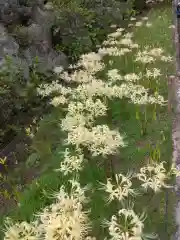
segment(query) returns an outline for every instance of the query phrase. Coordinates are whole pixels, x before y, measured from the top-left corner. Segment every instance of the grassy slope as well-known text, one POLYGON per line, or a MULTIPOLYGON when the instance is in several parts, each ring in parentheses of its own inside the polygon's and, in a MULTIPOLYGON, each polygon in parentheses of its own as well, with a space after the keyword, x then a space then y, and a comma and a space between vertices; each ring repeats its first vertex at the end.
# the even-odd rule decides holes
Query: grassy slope
MULTIPOLYGON (((148 127, 146 136, 141 137, 137 120, 135 118, 135 107, 127 102, 117 101, 110 102, 109 124, 117 127, 127 135, 128 146, 121 150, 120 156, 118 156, 119 166, 123 172, 129 169, 137 169, 145 160, 150 153, 150 149, 148 143, 155 145, 161 137, 160 132, 163 129, 166 139, 161 146, 161 158, 166 161, 170 161, 171 155, 171 146, 170 123, 168 119, 167 108, 158 109, 158 121, 152 120, 152 113, 150 109, 148 112, 148 127)), ((52 171, 53 168, 57 167, 61 157, 58 153, 59 149, 56 150, 51 157, 47 156, 43 157, 44 165, 48 166, 41 175, 38 181, 38 185, 34 182, 23 194, 20 201, 21 204, 19 208, 12 211, 10 215, 14 220, 30 220, 33 214, 51 201, 44 194, 42 190, 56 190, 60 185, 66 181, 59 174, 52 171)), ((139 44, 143 47, 147 45, 154 47, 162 47, 167 54, 173 54, 172 39, 172 30, 168 28, 171 24, 171 10, 168 8, 153 10, 149 13, 149 20, 154 26, 150 28, 142 27, 134 30, 135 36, 135 42, 139 44)), ((172 230, 172 215, 170 215, 172 211, 173 196, 169 193, 169 206, 167 223, 168 227, 166 230, 165 219, 165 193, 161 193, 151 200, 148 195, 140 198, 136 207, 141 210, 145 209, 148 210, 147 227, 148 231, 158 232, 161 239, 169 240, 172 230)), ((91 209, 92 207, 91 216, 94 221, 94 232, 98 239, 103 239, 104 231, 100 226, 101 221, 104 217, 112 214, 115 206, 108 208, 105 204, 101 193, 95 192, 92 194, 91 209)), ((100 168, 95 168, 92 163, 91 166, 87 166, 82 174, 81 178, 83 183, 91 182, 96 190, 98 186, 97 181, 104 180, 104 171, 100 168)), ((113 59, 113 66, 107 66, 106 70, 114 68, 119 69, 125 73, 142 71, 143 66, 139 66, 139 71, 130 54, 125 61, 115 57, 113 59)), ((165 75, 173 72, 172 64, 161 63, 158 66, 165 75)), ((160 91, 167 99, 167 79, 161 78, 160 91)), ((59 122, 57 115, 55 113, 56 117, 51 116, 48 122, 54 121, 59 122)), ((55 126, 50 132, 54 131, 57 134, 55 126)))
MULTIPOLYGON (((135 118, 135 108, 130 104, 121 103, 117 101, 118 102, 113 102, 112 106, 114 114, 113 119, 118 119, 120 125, 120 129, 123 129, 127 136, 128 143, 128 147, 122 149, 120 159, 122 168, 129 169, 129 168, 136 169, 145 162, 146 157, 150 155, 150 148, 152 151, 154 145, 161 139, 160 132, 163 131, 166 139, 160 147, 161 157, 161 161, 171 161, 171 124, 168 117, 167 108, 158 109, 158 120, 156 121, 152 120, 152 111, 148 110, 148 120, 147 135, 143 137, 140 136, 140 131, 139 126, 135 118), (148 143, 151 145, 149 150, 148 143)), ((170 7, 153 10, 148 14, 149 22, 153 24, 152 28, 142 27, 134 29, 135 38, 134 36, 135 42, 139 44, 143 50, 145 46, 151 46, 151 48, 159 47, 164 49, 165 53, 172 56, 174 53, 172 37, 172 29, 168 28, 172 24, 171 13, 171 9, 170 7)), ((147 220, 148 228, 160 234, 160 239, 170 239, 171 233, 173 230, 172 226, 173 198, 172 194, 170 192, 168 198, 169 203, 168 210, 168 219, 165 213, 165 208, 166 194, 164 193, 158 195, 149 201, 148 197, 140 198, 139 202, 140 204, 139 208, 143 208, 144 202, 148 209, 148 218, 147 220)), ((151 66, 153 67, 160 68, 163 75, 160 80, 160 85, 159 92, 167 98, 168 92, 166 75, 171 75, 174 71, 173 64, 157 63, 151 66)), ((132 61, 131 55, 126 62, 126 66, 117 60, 112 68, 117 68, 126 73, 143 71, 144 65, 138 65, 132 61)))

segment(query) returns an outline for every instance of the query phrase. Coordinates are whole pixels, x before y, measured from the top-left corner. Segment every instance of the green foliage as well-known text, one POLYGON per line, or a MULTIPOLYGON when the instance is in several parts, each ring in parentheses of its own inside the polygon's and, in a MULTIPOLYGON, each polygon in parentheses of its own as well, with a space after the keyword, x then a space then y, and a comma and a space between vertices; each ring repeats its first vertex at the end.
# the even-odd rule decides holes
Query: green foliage
POLYGON ((134 0, 133 9, 136 11, 141 13, 145 8, 146 10, 147 5, 146 7, 146 0, 134 0))
POLYGON ((31 154, 30 155, 26 161, 26 165, 27 167, 31 167, 36 166, 37 162, 38 164, 39 159, 39 155, 35 152, 31 154))
POLYGON ((83 1, 81 0, 77 1, 73 0, 69 1, 64 1, 54 0, 54 3, 58 12, 56 21, 54 25, 54 39, 56 39, 52 42, 56 45, 56 49, 63 51, 69 56, 72 61, 76 61, 81 54, 91 51, 96 49, 96 45, 99 45, 104 39, 106 34, 110 33, 112 31, 110 27, 112 23, 113 24, 123 24, 123 19, 125 14, 130 14, 132 10, 132 5, 131 0, 125 3, 118 1, 114 0, 106 1, 83 1))
POLYGON ((9 199, 7 200, 14 199, 16 201, 20 200, 19 199, 19 191, 14 180, 7 174, 8 168, 7 163, 7 159, 6 157, 4 158, 0 158, 0 171, 1 169, 0 176, 0 195, 2 195, 5 200, 9 199))
POLYGON ((1 136, 1 142, 5 141, 4 140, 4 136, 7 135, 10 130, 15 133, 23 128, 25 124, 30 121, 31 116, 36 113, 40 113, 45 106, 45 102, 43 103, 40 98, 37 94, 36 88, 40 83, 48 81, 48 78, 44 75, 37 72, 36 67, 36 61, 30 69, 30 75, 28 79, 24 79, 23 70, 15 63, 14 63, 10 57, 7 57, 5 64, 1 67, 0 74, 0 102, 1 106, 0 110, 1 120, 0 126, 1 136))

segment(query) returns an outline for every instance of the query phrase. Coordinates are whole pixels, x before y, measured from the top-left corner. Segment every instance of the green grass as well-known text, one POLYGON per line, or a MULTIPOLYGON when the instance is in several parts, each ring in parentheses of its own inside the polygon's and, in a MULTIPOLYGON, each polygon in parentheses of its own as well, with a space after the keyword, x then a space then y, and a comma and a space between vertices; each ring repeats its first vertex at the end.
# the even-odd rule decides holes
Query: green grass
MULTIPOLYGON (((157 121, 152 120, 152 110, 148 109, 147 117, 148 121, 147 132, 146 136, 141 137, 138 123, 135 117, 135 109, 133 105, 118 101, 113 101, 111 105, 112 118, 120 127, 120 132, 122 128, 125 133, 126 133, 128 144, 126 148, 121 149, 120 162, 122 169, 136 169, 143 164, 144 164, 146 159, 150 154, 149 144, 153 147, 161 138, 161 131, 163 131, 166 139, 160 146, 161 158, 162 161, 170 162, 171 160, 172 147, 171 140, 171 123, 167 111, 167 107, 156 110, 158 111, 158 117, 157 121)), ((150 28, 142 27, 134 29, 135 38, 134 36, 135 42, 139 44, 143 50, 145 46, 151 46, 151 48, 162 47, 167 55, 174 55, 172 36, 172 29, 168 29, 172 23, 171 8, 163 8, 159 9, 153 10, 148 14, 149 20, 154 26, 150 28)), ((173 194, 169 193, 168 198, 169 202, 168 211, 168 220, 166 216, 165 209, 166 194, 162 193, 154 197, 154 199, 149 202, 146 197, 144 198, 140 198, 137 202, 142 210, 143 205, 148 206, 148 211, 147 228, 159 233, 161 239, 170 239, 173 231, 173 210, 174 198, 173 194)), ((167 78, 163 76, 171 75, 175 71, 173 64, 157 63, 152 67, 160 68, 163 75, 160 79, 160 85, 159 92, 164 95, 166 99, 168 95, 167 78)), ((133 58, 130 54, 127 62, 126 66, 117 60, 111 68, 117 68, 125 73, 132 72, 138 72, 137 64, 133 62, 133 58)), ((139 65, 139 68, 142 72, 144 66, 139 65)))
MULTIPOLYGON (((118 127, 120 132, 125 134, 128 143, 127 147, 120 149, 120 153, 118 157, 119 162, 119 166, 122 172, 126 172, 130 169, 137 169, 146 162, 150 153, 157 143, 161 141, 161 130, 166 138, 160 146, 161 160, 171 162, 171 123, 167 111, 167 107, 158 108, 158 117, 156 121, 152 119, 152 108, 148 107, 147 114, 148 121, 147 130, 147 134, 141 137, 140 128, 135 116, 136 112, 135 106, 125 101, 114 100, 109 103, 109 117, 106 119, 109 125, 118 127)), ((41 128, 42 132, 46 132, 47 137, 45 142, 51 142, 55 141, 60 147, 54 150, 51 156, 48 154, 41 157, 40 165, 46 166, 41 173, 37 184, 35 180, 25 191, 22 195, 20 201, 20 206, 12 210, 9 215, 15 220, 32 220, 33 214, 52 201, 52 200, 46 197, 46 191, 50 192, 58 189, 62 184, 66 184, 67 180, 58 173, 54 173, 53 169, 58 167, 62 157, 59 151, 62 151, 61 143, 59 140, 61 134, 58 127, 59 116, 56 112, 47 120, 43 122, 47 123, 41 128), (47 138, 50 133, 51 139, 47 138)), ((173 230, 173 212, 174 196, 168 191, 168 212, 166 216, 166 192, 162 192, 151 199, 149 195, 141 196, 136 203, 136 209, 141 211, 146 210, 148 214, 146 222, 146 228, 147 232, 155 232, 159 234, 160 239, 170 240, 173 230)), ((173 55, 174 52, 172 38, 172 30, 168 28, 171 24, 171 8, 165 8, 152 10, 148 14, 149 20, 154 26, 150 28, 142 27, 134 29, 135 38, 135 42, 139 44, 142 49, 148 45, 152 47, 162 47, 168 55, 173 55)), ((81 175, 81 182, 85 184, 90 182, 95 190, 91 195, 91 202, 89 203, 91 208, 91 219, 93 219, 93 231, 99 240, 104 238, 106 233, 101 226, 101 222, 105 217, 108 218, 114 213, 116 206, 108 207, 104 201, 103 194, 96 189, 99 188, 98 181, 105 181, 105 176, 104 169, 96 166, 96 159, 90 159, 91 163, 87 165, 81 175)), ((106 70, 116 68, 124 73, 143 71, 144 66, 139 65, 139 70, 134 62, 131 53, 126 60, 114 57, 108 58, 113 60, 113 66, 107 66, 106 70)), ((169 63, 158 63, 153 66, 160 68, 165 76, 174 73, 173 65, 169 63)), ((160 87, 159 91, 167 98, 167 77, 162 77, 160 81, 160 87)), ((43 152, 44 142, 41 146, 41 152, 43 152)), ((40 133, 39 138, 43 138, 40 133)), ((4 216, 0 219, 2 221, 4 216)))

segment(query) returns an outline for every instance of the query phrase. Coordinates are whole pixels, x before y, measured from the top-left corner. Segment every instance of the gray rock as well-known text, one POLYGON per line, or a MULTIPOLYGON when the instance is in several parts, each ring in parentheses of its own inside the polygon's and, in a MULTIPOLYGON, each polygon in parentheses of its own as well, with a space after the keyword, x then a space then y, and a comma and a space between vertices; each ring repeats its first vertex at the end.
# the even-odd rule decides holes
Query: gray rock
POLYGON ((44 73, 49 70, 54 70, 52 69, 56 66, 61 66, 66 69, 68 66, 69 65, 67 56, 66 55, 62 53, 58 53, 54 50, 52 50, 49 52, 45 53, 38 51, 39 50, 35 47, 30 47, 23 52, 25 60, 26 59, 27 59, 28 65, 32 65, 34 59, 37 58, 38 60, 38 69, 40 72, 44 72, 44 73))
POLYGON ((34 23, 29 26, 28 27, 24 26, 18 28, 14 33, 18 42, 21 46, 26 46, 24 47, 31 46, 35 46, 39 49, 42 49, 42 51, 46 52, 50 50, 52 46, 51 39, 51 35, 50 30, 49 30, 45 27, 39 25, 35 23, 34 23))
POLYGON ((55 13, 52 11, 50 11, 45 8, 43 8, 43 9, 38 6, 34 7, 34 8, 32 12, 32 20, 36 23, 42 26, 44 26, 49 29, 53 24, 55 20, 55 13))
POLYGON ((61 52, 57 52, 54 50, 52 50, 49 55, 49 58, 53 59, 52 60, 52 66, 50 67, 54 68, 56 66, 61 66, 65 69, 67 69, 69 65, 68 57, 63 53, 61 52))
POLYGON ((0 5, 2 10, 3 8, 3 7, 11 5, 18 5, 19 3, 19 1, 17 0, 0 0, 0 5))
POLYGON ((44 47, 48 49, 49 48, 52 46, 51 41, 51 37, 50 30, 45 27, 41 25, 36 24, 32 24, 32 25, 28 27, 27 32, 28 30, 28 39, 30 40, 31 44, 38 45, 40 44, 41 46, 44 45, 44 47))
POLYGON ((0 65, 1 67, 5 64, 6 60, 6 56, 10 56, 11 58, 11 60, 14 66, 18 66, 17 67, 22 69, 24 74, 24 77, 27 78, 29 77, 29 68, 26 59, 22 59, 18 56, 19 54, 19 46, 13 37, 7 34, 5 27, 1 24, 0 25, 0 65))
POLYGON ((29 46, 32 45, 41 45, 46 42, 48 42, 48 45, 52 46, 51 45, 51 40, 49 32, 41 26, 35 23, 34 23, 27 27, 23 26, 17 29, 17 31, 13 34, 15 34, 17 39, 19 39, 21 43, 20 44, 24 45, 23 42, 23 41, 27 43, 29 46))
POLYGON ((25 79, 29 78, 29 68, 33 63, 35 58, 38 58, 38 70, 44 73, 49 70, 53 70, 53 68, 57 66, 61 66, 66 69, 68 66, 68 57, 61 52, 57 52, 53 49, 52 44, 51 28, 54 23, 55 19, 55 13, 52 5, 44 4, 44 0, 5 0, 7 1, 0 0, 0 19, 3 24, 4 25, 0 24, 0 65, 2 66, 5 61, 5 56, 11 56, 12 62, 19 68, 23 69, 25 79), (6 26, 13 24, 16 26, 12 28, 12 35, 6 31, 6 26), (20 23, 25 24, 23 25, 18 25, 20 23))
POLYGON ((21 6, 23 7, 19 7, 18 10, 19 17, 22 23, 26 20, 26 21, 30 20, 29 21, 31 20, 32 8, 31 7, 21 6))
POLYGON ((0 43, 2 41, 6 41, 8 36, 5 28, 1 23, 0 26, 0 43))
POLYGON ((13 37, 8 35, 8 34, 5 29, 3 25, 0 24, 0 54, 1 58, 5 56, 6 55, 17 55, 19 50, 19 46, 13 37))
POLYGON ((18 54, 19 46, 13 38, 13 37, 10 36, 6 39, 8 40, 3 43, 2 45, 2 42, 0 47, 2 52, 1 53, 1 54, 4 53, 4 55, 16 55, 18 54))
POLYGON ((25 5, 30 7, 39 6, 43 6, 44 4, 44 0, 19 0, 21 4, 21 5, 25 5))
POLYGON ((14 24, 18 24, 19 22, 19 17, 18 8, 17 8, 14 6, 7 6, 2 9, 4 10, 1 10, 0 17, 1 21, 5 24, 7 25, 14 24))

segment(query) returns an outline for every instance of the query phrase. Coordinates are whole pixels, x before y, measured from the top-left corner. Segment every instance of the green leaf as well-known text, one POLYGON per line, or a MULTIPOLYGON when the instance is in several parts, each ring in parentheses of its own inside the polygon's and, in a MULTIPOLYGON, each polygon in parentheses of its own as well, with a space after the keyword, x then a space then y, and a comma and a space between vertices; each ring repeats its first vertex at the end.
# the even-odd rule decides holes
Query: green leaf
POLYGON ((37 164, 37 163, 40 158, 40 156, 36 153, 32 153, 28 158, 26 161, 26 167, 31 167, 37 164))

